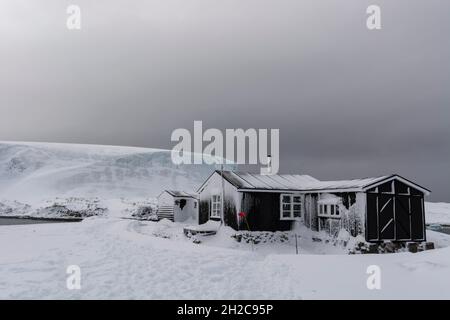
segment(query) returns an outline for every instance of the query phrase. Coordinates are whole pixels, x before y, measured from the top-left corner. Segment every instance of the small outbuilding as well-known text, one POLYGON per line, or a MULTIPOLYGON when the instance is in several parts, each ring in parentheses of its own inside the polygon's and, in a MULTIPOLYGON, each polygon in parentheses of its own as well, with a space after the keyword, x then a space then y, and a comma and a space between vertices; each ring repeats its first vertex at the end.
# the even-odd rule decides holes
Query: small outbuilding
POLYGON ((157 215, 159 219, 168 219, 175 222, 187 222, 198 223, 198 202, 197 195, 195 194, 174 190, 164 190, 158 197, 158 206, 157 215))

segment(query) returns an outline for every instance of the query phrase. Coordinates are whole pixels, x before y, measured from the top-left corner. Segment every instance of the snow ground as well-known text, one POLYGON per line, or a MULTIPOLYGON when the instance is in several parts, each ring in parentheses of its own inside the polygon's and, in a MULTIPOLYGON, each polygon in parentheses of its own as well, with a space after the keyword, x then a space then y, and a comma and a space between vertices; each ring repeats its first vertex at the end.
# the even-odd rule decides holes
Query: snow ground
POLYGON ((354 255, 336 254, 320 255, 308 254, 305 248, 298 256, 289 251, 270 253, 258 247, 253 252, 250 246, 229 239, 229 231, 226 227, 215 237, 211 237, 197 245, 177 232, 180 226, 166 222, 146 222, 115 218, 90 218, 78 223, 68 223, 10 226, 0 226, 0 299, 38 299, 197 299, 339 299, 345 298, 364 299, 413 299, 417 298, 432 299, 450 298, 450 246, 450 236, 429 231, 428 236, 432 241, 437 241, 443 248, 414 254, 406 253, 375 255, 354 255), (78 265, 81 269, 81 290, 67 290, 66 285, 66 268, 70 265, 78 265), (381 267, 382 290, 367 290, 367 267, 374 264, 381 267), (163 238, 172 232, 177 237, 163 238))

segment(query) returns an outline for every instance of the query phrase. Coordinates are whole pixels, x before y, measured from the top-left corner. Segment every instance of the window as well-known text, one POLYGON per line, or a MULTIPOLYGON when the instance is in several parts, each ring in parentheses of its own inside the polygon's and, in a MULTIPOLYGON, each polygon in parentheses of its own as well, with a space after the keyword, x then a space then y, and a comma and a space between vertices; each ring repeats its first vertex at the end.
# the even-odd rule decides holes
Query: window
POLYGON ((212 195, 211 202, 211 208, 210 217, 213 218, 220 218, 221 214, 221 196, 219 195, 212 195))
POLYGON ((282 195, 282 201, 281 214, 281 218, 290 218, 291 214, 291 196, 287 195, 282 195))
POLYGON ((283 220, 290 220, 297 219, 301 218, 302 208, 302 198, 300 195, 286 194, 281 194, 280 197, 280 219, 283 220))
POLYGON ((318 207, 317 212, 318 210, 319 226, 319 231, 325 230, 331 234, 334 233, 337 227, 335 226, 341 226, 340 208, 339 207, 341 204, 340 200, 332 201, 327 200, 329 199, 319 200, 318 207))
POLYGON ((319 204, 318 207, 319 216, 326 216, 331 217, 329 216, 335 217, 339 217, 340 213, 338 204, 319 204))

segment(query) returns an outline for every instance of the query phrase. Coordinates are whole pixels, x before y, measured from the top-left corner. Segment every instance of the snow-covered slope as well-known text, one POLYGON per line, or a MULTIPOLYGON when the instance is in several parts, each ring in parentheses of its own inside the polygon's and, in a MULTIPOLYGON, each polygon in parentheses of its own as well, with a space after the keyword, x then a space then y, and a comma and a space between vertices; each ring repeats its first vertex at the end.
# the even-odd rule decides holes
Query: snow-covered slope
POLYGON ((215 168, 211 165, 174 165, 171 160, 171 153, 167 150, 111 146, 46 143, 0 142, 0 199, 17 200, 22 202, 31 203, 57 197, 99 197, 104 199, 113 198, 139 198, 156 197, 164 188, 181 189, 189 191, 195 190, 215 168))
POLYGON ((445 203, 441 202, 439 203, 425 202, 426 222, 428 224, 446 224, 450 225, 450 203, 445 203))

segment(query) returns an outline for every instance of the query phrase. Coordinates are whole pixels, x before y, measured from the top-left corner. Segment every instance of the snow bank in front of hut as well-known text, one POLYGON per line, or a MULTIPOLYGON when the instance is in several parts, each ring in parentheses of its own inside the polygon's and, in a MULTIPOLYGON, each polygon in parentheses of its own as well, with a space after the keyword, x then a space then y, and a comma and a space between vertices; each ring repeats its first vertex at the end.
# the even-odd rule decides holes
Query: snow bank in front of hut
MULTIPOLYGON (((384 255, 309 254, 326 247, 324 242, 312 242, 300 236, 300 252, 296 256, 292 242, 277 242, 282 234, 277 234, 274 241, 258 245, 237 241, 231 238, 235 231, 227 227, 220 227, 217 236, 205 237, 199 245, 182 235, 182 224, 165 221, 155 222, 113 218, 92 217, 78 223, 69 223, 11 226, 0 226, 0 262, 1 268, 0 299, 44 299, 215 299, 372 299, 404 299, 413 298, 436 299, 450 298, 450 247, 413 254, 407 253, 384 255), (81 269, 81 290, 68 290, 66 286, 66 270, 69 265, 78 265, 81 269), (367 290, 367 268, 371 265, 378 265, 381 271, 381 290, 367 290)), ((438 239, 440 247, 444 242, 449 243, 450 236, 429 232, 427 237, 438 239)))

